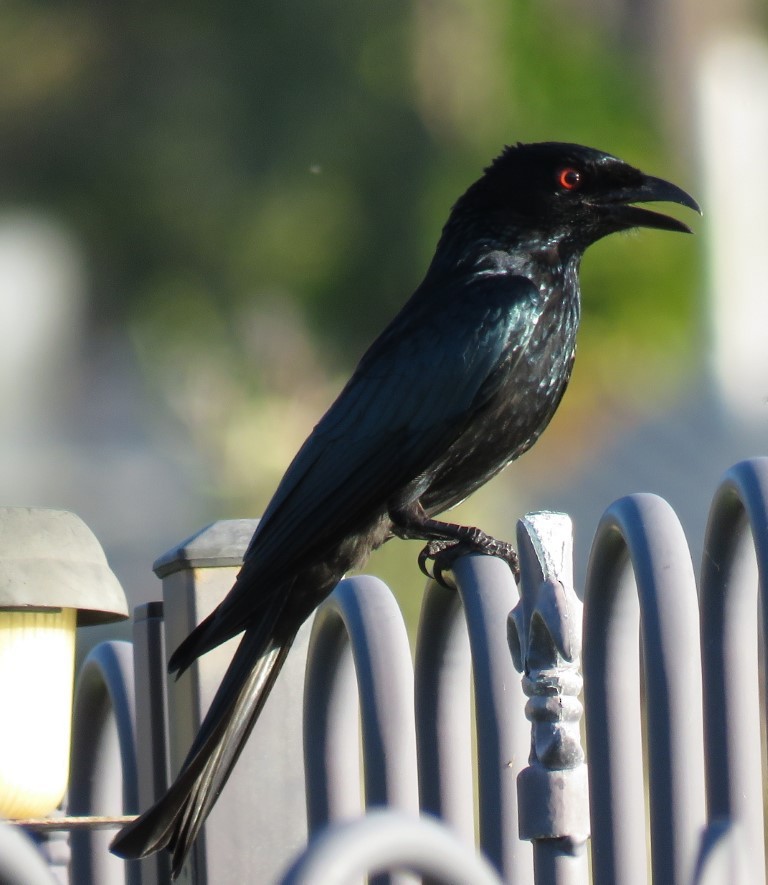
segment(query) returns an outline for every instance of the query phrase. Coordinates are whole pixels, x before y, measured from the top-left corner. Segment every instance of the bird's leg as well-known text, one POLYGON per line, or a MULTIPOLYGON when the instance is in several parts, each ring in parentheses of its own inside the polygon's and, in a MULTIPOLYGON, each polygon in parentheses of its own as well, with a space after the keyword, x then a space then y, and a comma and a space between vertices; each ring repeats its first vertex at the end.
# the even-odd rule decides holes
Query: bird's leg
POLYGON ((435 578, 441 583, 446 583, 442 578, 442 572, 450 568, 458 557, 470 552, 474 552, 497 556, 508 563, 516 581, 520 580, 518 556, 511 544, 494 538, 478 528, 435 520, 427 515, 420 503, 416 501, 403 506, 391 508, 389 512, 394 534, 403 539, 427 540, 427 544, 419 554, 419 567, 426 576, 433 577, 426 569, 426 561, 432 559, 435 578))

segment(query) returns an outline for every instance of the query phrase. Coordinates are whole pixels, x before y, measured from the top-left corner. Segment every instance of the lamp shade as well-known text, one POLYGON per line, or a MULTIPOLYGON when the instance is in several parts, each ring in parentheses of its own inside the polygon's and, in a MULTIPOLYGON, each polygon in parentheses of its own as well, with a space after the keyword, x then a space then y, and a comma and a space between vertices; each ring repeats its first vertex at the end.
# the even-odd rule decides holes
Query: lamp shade
POLYGON ((0 507, 0 608, 47 607, 76 609, 78 627, 127 619, 129 613, 125 595, 117 579, 109 567, 104 553, 96 537, 82 520, 71 512, 41 508, 19 507, 0 507))
POLYGON ((76 625, 105 623, 126 618, 129 610, 121 586, 109 568, 101 546, 86 525, 73 513, 36 508, 0 507, 0 817, 17 818, 44 816, 57 807, 66 789, 69 762, 76 625))

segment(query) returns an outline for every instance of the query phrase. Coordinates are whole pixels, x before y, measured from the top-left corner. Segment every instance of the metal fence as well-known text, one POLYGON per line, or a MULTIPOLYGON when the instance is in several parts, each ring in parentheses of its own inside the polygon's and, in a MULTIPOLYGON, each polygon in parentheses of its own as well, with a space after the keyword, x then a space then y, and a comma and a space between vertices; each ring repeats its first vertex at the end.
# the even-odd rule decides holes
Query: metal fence
MULTIPOLYGON (((727 472, 712 502, 698 592, 686 538, 674 512, 663 499, 646 493, 623 498, 607 508, 595 535, 583 594, 573 588, 570 521, 563 514, 531 513, 517 524, 522 579, 519 593, 506 564, 477 554, 458 559, 451 574, 454 590, 430 581, 425 591, 413 664, 402 616, 388 588, 374 577, 344 580, 302 631, 264 712, 181 877, 186 882, 332 885, 386 873, 399 883, 420 875, 432 882, 476 883, 716 885, 765 882, 759 645, 766 634, 768 539, 768 458, 742 462, 727 472), (585 740, 582 746, 582 673, 585 740)), ((165 683, 165 643, 172 648, 230 587, 254 525, 253 521, 220 522, 182 543, 154 565, 163 582, 163 601, 136 610, 133 645, 108 642, 92 652, 77 682, 70 810, 79 813, 134 813, 159 795, 184 753, 226 665, 231 645, 208 655, 177 682, 165 683)), ((105 834, 88 830, 72 835, 72 885, 167 882, 168 870, 164 856, 126 865, 107 855, 105 834)))

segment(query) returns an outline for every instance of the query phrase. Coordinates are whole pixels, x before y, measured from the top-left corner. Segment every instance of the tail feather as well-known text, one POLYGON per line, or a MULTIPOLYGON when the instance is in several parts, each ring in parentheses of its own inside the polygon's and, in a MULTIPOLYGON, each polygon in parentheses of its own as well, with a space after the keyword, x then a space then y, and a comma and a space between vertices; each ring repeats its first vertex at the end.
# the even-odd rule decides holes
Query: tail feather
POLYGON ((177 876, 192 845, 226 783, 244 747, 290 649, 290 642, 273 647, 259 662, 243 691, 243 701, 237 704, 216 745, 195 782, 185 803, 183 811, 168 846, 173 855, 172 875, 177 876))
POLYGON ((217 610, 215 609, 209 615, 200 622, 178 646, 171 655, 168 664, 169 673, 176 674, 177 678, 199 657, 225 640, 214 641, 208 638, 213 631, 217 610))
MULTIPOLYGON (((168 663, 168 672, 176 674, 177 678, 199 657, 247 629, 248 623, 241 618, 235 619, 221 614, 226 600, 195 627, 173 652, 168 663)), ((279 597, 270 599, 264 606, 265 611, 262 620, 268 622, 282 609, 283 601, 279 597)), ((252 622, 255 613, 251 611, 249 617, 252 622)))
POLYGON ((262 593, 254 599, 253 586, 261 583, 262 576, 255 574, 251 563, 245 562, 228 594, 214 610, 197 625, 172 653, 168 663, 168 671, 179 676, 199 657, 256 624, 262 633, 273 626, 278 618, 293 582, 289 581, 276 587, 272 593, 262 593), (245 596, 248 604, 243 605, 245 596))
POLYGON ((264 624, 245 632, 178 776, 168 791, 155 805, 118 833, 111 846, 113 853, 126 858, 140 858, 166 847, 173 852, 173 877, 177 876, 192 845, 231 772, 262 709, 292 644, 293 636, 275 639, 273 622, 267 630, 264 624))

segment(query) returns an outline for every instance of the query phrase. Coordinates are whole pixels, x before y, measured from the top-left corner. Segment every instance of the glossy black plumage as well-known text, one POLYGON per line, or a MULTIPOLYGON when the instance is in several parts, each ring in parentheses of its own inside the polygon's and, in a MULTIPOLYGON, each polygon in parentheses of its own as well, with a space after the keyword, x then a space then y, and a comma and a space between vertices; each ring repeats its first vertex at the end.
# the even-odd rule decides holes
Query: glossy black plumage
MULTIPOLYGON (((577 145, 550 143, 508 147, 454 205, 423 283, 362 359, 354 374, 294 459, 260 521, 234 588, 216 610, 174 651, 169 668, 180 673, 202 654, 244 630, 244 636, 178 778, 165 798, 117 835, 112 850, 125 857, 138 857, 168 846, 176 874, 250 732, 299 626, 349 569, 361 566, 371 550, 395 535, 454 542, 468 531, 432 518, 467 496, 534 444, 558 406, 570 376, 579 319, 578 268, 586 247, 609 233, 638 226, 687 231, 681 222, 630 204, 663 199, 699 209, 691 197, 674 185, 645 175, 614 157, 577 145)), ((472 549, 495 553, 494 541, 471 529, 472 549)))

